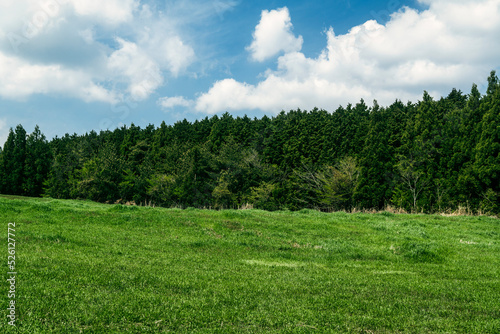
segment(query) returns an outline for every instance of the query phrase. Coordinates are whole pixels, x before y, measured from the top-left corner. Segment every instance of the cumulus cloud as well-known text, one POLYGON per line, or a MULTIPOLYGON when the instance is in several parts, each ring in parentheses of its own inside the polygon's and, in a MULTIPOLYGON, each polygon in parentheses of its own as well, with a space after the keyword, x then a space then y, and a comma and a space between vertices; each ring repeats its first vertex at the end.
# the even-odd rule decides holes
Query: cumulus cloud
MULTIPOLYGON (((355 103, 362 98, 368 101, 376 99, 383 104, 390 104, 396 99, 417 101, 421 96, 424 89, 435 95, 446 95, 453 87, 467 91, 473 82, 483 82, 491 69, 497 68, 500 57, 500 45, 498 38, 500 31, 500 0, 420 0, 429 6, 428 10, 419 11, 405 7, 392 14, 390 19, 384 26, 373 19, 353 28, 346 34, 336 35, 332 27, 326 32, 327 42, 324 51, 316 58, 309 58, 299 51, 299 43, 287 49, 282 46, 272 48, 271 44, 259 43, 264 26, 276 20, 268 20, 268 16, 282 14, 282 27, 292 27, 286 10, 263 12, 263 18, 256 29, 255 39, 250 49, 255 60, 263 60, 281 50, 286 53, 278 58, 276 68, 265 73, 264 78, 256 84, 248 84, 231 78, 216 82, 209 90, 198 97, 195 102, 196 110, 210 114, 228 110, 246 110, 259 109, 264 111, 278 112, 283 109, 309 109, 316 107, 334 109, 340 104, 355 103)), ((287 31, 286 35, 290 37, 288 28, 274 30, 287 31)))
MULTIPOLYGON (((108 0, 104 1, 100 0, 59 0, 56 2, 62 3, 69 2, 74 8, 75 14, 82 16, 86 16, 94 20, 98 20, 103 23, 113 25, 133 20, 133 13, 139 6, 139 1, 133 0, 108 0)), ((51 2, 55 2, 57 1, 53 0, 51 2)))
POLYGON ((253 34, 253 43, 246 49, 251 52, 251 58, 255 61, 262 62, 282 52, 286 52, 301 51, 303 40, 302 36, 295 37, 292 31, 293 27, 288 8, 285 7, 280 9, 268 11, 266 10, 262 11, 260 23, 257 25, 253 34))
POLYGON ((176 77, 188 68, 196 59, 193 48, 183 40, 176 25, 167 23, 170 19, 160 12, 152 12, 148 5, 141 5, 139 0, 45 0, 27 0, 7 1, 0 2, 0 96, 7 99, 23 99, 35 94, 61 94, 81 99, 88 102, 98 101, 114 104, 126 94, 136 101, 147 99, 170 77, 176 77))
POLYGON ((109 56, 108 66, 115 77, 124 82, 128 82, 128 91, 134 100, 142 100, 146 98, 157 88, 163 83, 163 79, 160 68, 154 60, 133 42, 126 41, 117 37, 117 41, 122 47, 109 56))
POLYGON ((23 99, 35 94, 64 94, 81 99, 87 102, 101 102, 114 103, 118 100, 116 94, 107 90, 93 81, 91 76, 81 71, 77 71, 64 68, 58 65, 34 65, 24 61, 15 57, 10 57, 0 53, 0 96, 12 99, 23 99))
POLYGON ((179 106, 184 107, 189 107, 193 105, 193 101, 188 100, 183 97, 179 96, 175 96, 177 97, 168 97, 162 98, 158 100, 158 104, 162 107, 166 109, 172 109, 179 106))
POLYGON ((186 68, 196 60, 195 52, 191 46, 187 45, 169 24, 168 22, 162 21, 158 21, 151 26, 146 28, 141 31, 141 36, 138 41, 138 43, 144 50, 149 55, 156 60, 161 68, 167 70, 175 77, 180 73, 186 70, 186 68))
POLYGON ((139 9, 139 1, 135 0, 88 0, 84 1, 78 0, 22 0, 14 1, 8 0, 1 3, 2 9, 0 12, 0 36, 15 32, 17 34, 30 39, 35 37, 57 26, 62 22, 73 24, 84 22, 91 24, 98 24, 104 26, 116 27, 116 25, 133 21, 134 13, 139 9))
POLYGON ((173 75, 176 76, 190 64, 194 61, 195 57, 194 51, 191 47, 186 45, 178 36, 173 36, 173 37, 166 39, 161 45, 160 51, 162 52, 162 58, 168 68, 173 75))

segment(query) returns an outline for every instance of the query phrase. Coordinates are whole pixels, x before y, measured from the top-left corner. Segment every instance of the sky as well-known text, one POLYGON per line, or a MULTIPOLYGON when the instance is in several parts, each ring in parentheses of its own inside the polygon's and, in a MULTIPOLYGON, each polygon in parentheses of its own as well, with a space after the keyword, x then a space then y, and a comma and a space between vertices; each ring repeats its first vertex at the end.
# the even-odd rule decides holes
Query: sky
POLYGON ((308 1, 212 0, 0 0, 0 147, 5 141, 10 129, 21 123, 29 134, 37 124, 48 139, 68 133, 83 134, 92 130, 111 130, 124 125, 172 124, 185 118, 191 121, 229 112, 235 116, 263 117, 277 115, 281 110, 321 108, 332 112, 339 107, 364 100, 370 105, 374 99, 383 107, 399 100, 417 102, 426 89, 436 100, 456 88, 468 93, 475 82, 484 93, 489 72, 500 68, 500 0, 352 0, 308 1))

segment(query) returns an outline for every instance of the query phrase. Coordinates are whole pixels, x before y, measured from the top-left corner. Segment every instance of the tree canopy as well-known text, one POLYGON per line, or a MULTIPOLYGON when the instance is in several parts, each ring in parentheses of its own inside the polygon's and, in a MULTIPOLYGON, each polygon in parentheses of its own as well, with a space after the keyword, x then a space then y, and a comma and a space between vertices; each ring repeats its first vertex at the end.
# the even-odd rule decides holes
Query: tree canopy
POLYGON ((475 211, 500 213, 500 85, 496 72, 491 72, 486 93, 483 97, 474 84, 469 95, 455 89, 446 97, 435 100, 425 91, 422 100, 416 103, 397 101, 386 107, 379 106, 375 100, 371 108, 364 101, 329 112, 317 109, 284 111, 271 118, 234 117, 228 113, 192 122, 184 120, 171 125, 163 123, 157 128, 151 125, 143 129, 133 124, 110 131, 92 132, 83 135, 69 134, 48 141, 37 126, 32 133, 27 133, 21 124, 10 130, 7 140, 0 152, 0 192, 6 194, 82 199, 111 203, 145 203, 163 206, 222 208, 235 208, 248 204, 267 210, 313 208, 324 210, 380 209, 390 205, 407 209, 431 212, 466 206, 475 211))

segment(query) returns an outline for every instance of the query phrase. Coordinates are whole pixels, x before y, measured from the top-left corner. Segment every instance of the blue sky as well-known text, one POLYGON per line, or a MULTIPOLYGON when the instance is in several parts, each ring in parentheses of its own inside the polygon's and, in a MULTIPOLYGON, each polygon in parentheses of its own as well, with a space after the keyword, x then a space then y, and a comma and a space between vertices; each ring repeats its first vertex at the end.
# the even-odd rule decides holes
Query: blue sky
POLYGON ((298 108, 309 110, 316 106, 333 112, 339 106, 357 102, 362 98, 369 103, 375 99, 382 105, 388 105, 397 98, 416 102, 427 89, 436 99, 456 88, 468 93, 473 82, 482 88, 490 71, 500 67, 500 0, 407 0, 270 1, 218 0, 209 2, 197 0, 168 1, 110 0, 1 0, 0 5, 0 146, 5 142, 9 128, 22 124, 29 133, 37 123, 48 138, 67 133, 82 133, 125 125, 172 124, 185 118, 191 121, 227 111, 235 115, 263 116, 298 108))

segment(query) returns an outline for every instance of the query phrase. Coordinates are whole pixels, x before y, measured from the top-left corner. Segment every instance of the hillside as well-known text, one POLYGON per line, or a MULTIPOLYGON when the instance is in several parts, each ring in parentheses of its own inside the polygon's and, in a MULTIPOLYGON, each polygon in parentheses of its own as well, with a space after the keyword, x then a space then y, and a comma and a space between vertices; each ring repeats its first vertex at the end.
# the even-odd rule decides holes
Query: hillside
MULTIPOLYGON (((164 332, 187 333, 450 333, 496 333, 500 332, 499 289, 500 248, 498 219, 483 217, 447 217, 436 215, 397 215, 386 212, 371 214, 323 213, 311 210, 269 212, 257 210, 221 211, 169 209, 99 204, 93 202, 13 197, 0 197, 0 221, 6 233, 8 224, 15 223, 17 333, 143 333, 164 332)), ((8 305, 6 284, 0 298, 1 305, 8 305)), ((6 319, 0 323, 0 332, 9 333, 6 319)), ((5 250, 3 280, 7 279, 7 254, 5 250)), ((2 232, 1 245, 7 246, 6 234, 2 232)))

